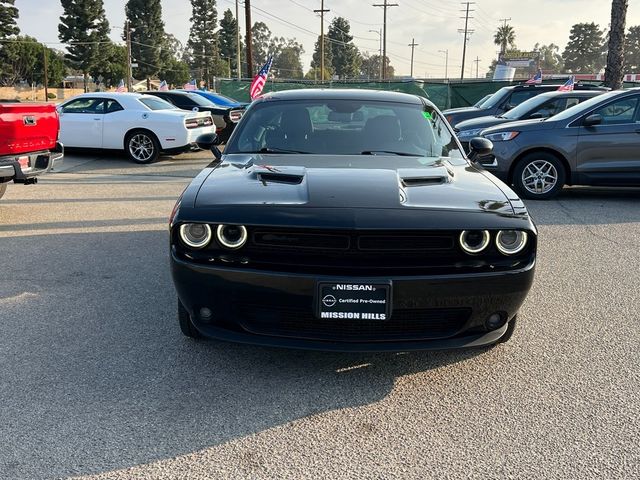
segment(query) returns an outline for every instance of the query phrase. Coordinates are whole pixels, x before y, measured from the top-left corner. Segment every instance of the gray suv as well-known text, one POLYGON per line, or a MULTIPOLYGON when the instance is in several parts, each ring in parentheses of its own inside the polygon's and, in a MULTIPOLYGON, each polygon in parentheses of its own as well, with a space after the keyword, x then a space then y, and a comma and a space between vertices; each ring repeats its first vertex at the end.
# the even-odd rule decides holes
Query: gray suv
POLYGON ((547 199, 557 195, 564 185, 640 186, 640 88, 609 92, 588 100, 546 120, 537 119, 509 123, 483 130, 480 135, 494 143, 493 154, 479 158, 477 162, 508 184, 512 184, 522 197, 533 199, 547 199))

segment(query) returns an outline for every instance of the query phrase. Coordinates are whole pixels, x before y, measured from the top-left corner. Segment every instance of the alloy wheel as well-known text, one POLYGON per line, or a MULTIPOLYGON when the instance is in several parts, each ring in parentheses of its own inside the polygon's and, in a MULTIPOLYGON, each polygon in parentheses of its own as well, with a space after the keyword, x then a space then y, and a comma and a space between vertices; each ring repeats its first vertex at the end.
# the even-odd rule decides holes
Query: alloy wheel
POLYGON ((129 142, 129 152, 134 159, 139 162, 144 162, 148 161, 153 157, 155 148, 153 141, 148 135, 142 133, 138 133, 133 136, 129 142))
POLYGON ((526 165, 522 172, 522 184, 526 190, 533 194, 537 195, 544 194, 552 190, 556 185, 558 181, 558 172, 555 166, 550 162, 546 160, 535 160, 526 165))

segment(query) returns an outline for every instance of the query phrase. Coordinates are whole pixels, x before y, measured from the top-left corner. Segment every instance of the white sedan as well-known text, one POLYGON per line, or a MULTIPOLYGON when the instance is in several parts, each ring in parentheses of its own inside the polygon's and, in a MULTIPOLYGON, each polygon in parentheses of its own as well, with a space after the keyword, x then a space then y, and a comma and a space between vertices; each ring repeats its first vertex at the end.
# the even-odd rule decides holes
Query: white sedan
POLYGON ((200 135, 215 133, 215 126, 210 113, 184 111, 157 97, 132 93, 115 93, 97 92, 79 95, 59 105, 58 110, 60 117, 60 141, 65 147, 111 149, 124 150, 131 159, 138 163, 148 163, 157 159, 161 152, 173 154, 189 150, 200 135))

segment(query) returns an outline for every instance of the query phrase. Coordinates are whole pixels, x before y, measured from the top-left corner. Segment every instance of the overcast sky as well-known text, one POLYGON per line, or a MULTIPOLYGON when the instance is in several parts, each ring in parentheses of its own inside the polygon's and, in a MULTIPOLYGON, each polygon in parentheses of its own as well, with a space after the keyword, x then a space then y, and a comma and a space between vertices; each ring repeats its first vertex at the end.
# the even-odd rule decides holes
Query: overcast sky
MULTIPOLYGON (((567 42, 571 26, 576 23, 594 21, 602 28, 609 26, 611 0, 536 0, 531 2, 508 0, 476 0, 469 27, 474 30, 468 45, 466 75, 475 77, 475 58, 480 58, 480 77, 497 54, 492 39, 500 18, 511 18, 510 23, 515 28, 517 46, 522 50, 530 50, 536 42, 557 44, 563 49, 567 42)), ((408 45, 415 37, 414 77, 440 77, 444 76, 445 56, 440 50, 449 50, 449 77, 459 76, 462 56, 462 36, 457 30, 465 26, 460 2, 452 0, 389 0, 400 5, 388 9, 387 46, 388 54, 397 74, 409 74, 411 49, 408 45)), ((308 69, 315 41, 320 29, 320 20, 311 10, 320 8, 320 0, 252 0, 252 21, 265 21, 274 35, 295 38, 305 46, 304 69, 308 69)), ((325 7, 331 10, 326 16, 326 26, 334 16, 344 16, 350 21, 355 43, 361 51, 376 53, 379 47, 378 34, 368 31, 382 28, 383 9, 371 6, 383 0, 325 0, 325 7)), ((16 5, 20 11, 19 25, 23 34, 31 35, 43 42, 58 42, 57 26, 62 10, 59 0, 17 0, 16 5)), ((185 43, 189 34, 191 7, 190 0, 163 0, 163 14, 166 30, 185 43)), ((125 0, 104 0, 106 13, 112 27, 123 27, 125 0)), ((627 26, 640 25, 640 2, 630 2, 627 26)), ((229 7, 235 12, 235 0, 217 0, 219 16, 229 7)), ((121 29, 112 29, 112 39, 120 41, 121 29)), ((243 28, 245 20, 241 10, 240 19, 243 28)))

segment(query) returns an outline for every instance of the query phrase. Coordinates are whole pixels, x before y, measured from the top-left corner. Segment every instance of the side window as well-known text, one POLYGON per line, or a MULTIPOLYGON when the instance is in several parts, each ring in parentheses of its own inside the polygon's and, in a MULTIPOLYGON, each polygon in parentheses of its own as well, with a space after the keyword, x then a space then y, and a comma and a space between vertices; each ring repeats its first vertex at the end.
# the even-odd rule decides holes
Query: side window
POLYGON ((610 125, 634 123, 635 114, 638 103, 638 97, 628 97, 611 103, 593 112, 593 114, 600 114, 603 118, 602 125, 610 125))
POLYGON ((557 99, 551 100, 545 103, 533 111, 530 115, 530 117, 534 115, 540 118, 545 118, 550 117, 559 113, 565 109, 566 98, 559 98, 557 99))
POLYGON ((89 98, 82 98, 71 101, 63 107, 63 113, 74 113, 89 114, 104 113, 104 103, 103 99, 89 98))
POLYGON ((572 98, 567 98, 567 103, 565 109, 567 109, 579 104, 582 101, 588 99, 584 97, 576 98, 578 97, 570 97, 572 98))
POLYGON ((532 90, 517 90, 512 93, 505 105, 506 106, 508 105, 512 107, 518 106, 521 103, 535 96, 540 92, 532 90))
POLYGON ((124 110, 123 108, 117 101, 113 100, 106 100, 106 112, 107 114, 112 113, 119 111, 124 110))

